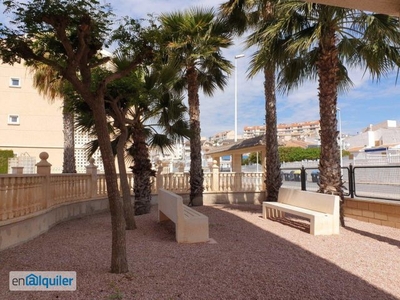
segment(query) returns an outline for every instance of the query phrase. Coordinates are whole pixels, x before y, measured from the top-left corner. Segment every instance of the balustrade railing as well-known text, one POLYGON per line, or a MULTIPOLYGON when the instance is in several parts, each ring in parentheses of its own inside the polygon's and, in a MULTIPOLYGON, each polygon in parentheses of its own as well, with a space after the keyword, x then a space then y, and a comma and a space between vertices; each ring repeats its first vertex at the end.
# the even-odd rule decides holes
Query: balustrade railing
MULTIPOLYGON (((19 174, 0 175, 0 221, 4 221, 31 214, 32 213, 65 204, 93 199, 107 196, 106 176, 103 174, 97 174, 97 169, 92 159, 87 167, 87 174, 51 174, 50 170, 51 164, 47 162, 48 155, 41 154, 41 162, 37 163, 38 175, 27 175, 22 174, 22 168, 16 168, 19 174)), ((264 190, 263 185, 262 173, 220 173, 218 166, 214 165, 212 172, 204 172, 204 192, 255 192, 264 190)), ((156 194, 159 187, 161 187, 177 193, 190 193, 190 188, 189 173, 168 173, 164 174, 161 167, 158 171, 157 176, 152 178, 152 193, 156 194)), ((128 183, 133 194, 133 175, 128 173, 128 183)))
MULTIPOLYGON (((203 175, 203 179, 204 192, 240 192, 259 191, 263 190, 263 173, 239 173, 225 172, 217 173, 205 172, 203 175)), ((161 181, 155 183, 155 186, 159 186, 176 193, 186 193, 190 192, 190 184, 189 180, 190 178, 189 173, 169 173, 165 174, 159 174, 156 180, 161 181)), ((157 191, 153 189, 152 191, 156 193, 157 191)))
POLYGON ((49 176, 50 182, 50 192, 49 199, 53 200, 49 203, 48 203, 47 207, 56 206, 62 204, 81 200, 90 199, 91 197, 90 183, 92 178, 90 174, 58 174, 56 175, 49 176))
POLYGON ((23 176, 19 175, 17 176, 0 176, 0 221, 15 218, 36 212, 40 210, 46 209, 46 189, 45 187, 46 177, 37 175, 27 175, 23 176))
MULTIPOLYGON (((0 175, 0 221, 4 221, 25 216, 43 210, 65 204, 103 197, 107 196, 106 178, 104 174, 97 174, 97 169, 92 159, 85 174, 50 174, 51 165, 47 161, 47 155, 41 155, 41 162, 37 163, 38 175, 22 174, 22 168, 18 167, 15 174, 5 175, 0 175)), ((362 166, 343 168, 343 178, 346 188, 345 193, 352 197, 356 196, 398 200, 400 183, 398 178, 400 166, 362 166)), ((211 172, 204 172, 204 193, 227 192, 260 192, 265 190, 263 173, 244 173, 220 172, 218 166, 214 163, 211 172)), ((189 173, 163 173, 162 166, 158 171, 156 177, 152 177, 152 193, 156 194, 159 187, 178 193, 190 193, 190 178, 189 173)), ((283 180, 283 185, 312 190, 316 190, 318 186, 318 174, 316 169, 310 168, 304 168, 296 170, 282 168, 283 180)), ((132 194, 134 182, 132 174, 128 174, 128 180, 132 194)))

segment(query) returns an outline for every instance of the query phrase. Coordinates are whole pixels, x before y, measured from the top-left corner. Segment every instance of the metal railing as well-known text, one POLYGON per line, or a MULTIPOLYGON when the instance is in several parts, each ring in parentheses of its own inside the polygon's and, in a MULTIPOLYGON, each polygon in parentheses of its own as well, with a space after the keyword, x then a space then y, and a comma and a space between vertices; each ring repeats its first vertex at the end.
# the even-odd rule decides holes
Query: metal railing
MULTIPOLYGON (((344 186, 344 195, 352 198, 357 197, 380 199, 389 200, 400 201, 400 165, 385 165, 363 166, 352 166, 350 163, 349 167, 342 167, 342 178, 344 186)), ((319 188, 319 173, 317 168, 282 168, 282 186, 302 189, 303 190, 317 191, 319 188)))

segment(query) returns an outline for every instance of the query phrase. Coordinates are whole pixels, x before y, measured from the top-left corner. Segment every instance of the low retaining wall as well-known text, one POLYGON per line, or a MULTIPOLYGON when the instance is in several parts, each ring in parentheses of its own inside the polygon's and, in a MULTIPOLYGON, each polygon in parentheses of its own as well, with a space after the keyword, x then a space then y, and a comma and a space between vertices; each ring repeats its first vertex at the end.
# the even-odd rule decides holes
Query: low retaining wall
MULTIPOLYGON (((97 199, 65 204, 25 216, 0 222, 0 251, 23 243, 41 235, 57 224, 69 220, 80 217, 102 212, 109 210, 109 205, 108 198, 97 198, 97 199)), ((368 199, 356 199, 346 198, 345 205, 345 216, 362 221, 396 228, 400 228, 400 202, 368 199)), ((203 204, 261 204, 265 196, 265 192, 214 192, 203 194, 203 204)), ((185 204, 189 203, 189 193, 180 194, 183 198, 185 204)), ((151 205, 157 204, 157 195, 153 195, 151 205)))
POLYGON ((261 204, 265 199, 265 191, 261 191, 257 192, 219 192, 203 193, 203 203, 206 204, 261 204))
POLYGON ((345 201, 344 212, 345 210, 345 216, 351 218, 366 222, 372 223, 380 225, 392 227, 400 229, 400 202, 398 201, 377 200, 373 199, 360 198, 354 199, 350 198, 346 198, 345 201))
MULTIPOLYGON (((109 210, 109 205, 108 198, 100 198, 91 200, 66 204, 44 210, 21 217, 4 221, 0 221, 0 251, 23 243, 41 235, 46 232, 51 228, 59 223, 80 217, 109 210)), ((204 204, 235 204, 239 203, 246 204, 261 204, 265 192, 255 192, 251 193, 245 192, 216 192, 214 193, 203 193, 203 200, 204 204)), ((184 194, 180 194, 183 198, 185 204, 189 204, 189 193, 184 194)), ((151 203, 153 205, 157 204, 157 195, 153 195, 151 203)))
POLYGON ((52 227, 59 223, 72 219, 109 210, 109 203, 108 198, 97 198, 99 199, 88 200, 88 201, 65 204, 18 218, 13 219, 0 222, 0 251, 23 243, 36 237, 48 231, 52 227))
MULTIPOLYGON (((261 204, 265 199, 265 194, 264 190, 259 192, 211 192, 203 193, 203 204, 261 204)), ((178 193, 183 199, 184 204, 188 204, 190 200, 190 193, 178 193)), ((152 205, 157 204, 157 195, 153 195, 152 205)))

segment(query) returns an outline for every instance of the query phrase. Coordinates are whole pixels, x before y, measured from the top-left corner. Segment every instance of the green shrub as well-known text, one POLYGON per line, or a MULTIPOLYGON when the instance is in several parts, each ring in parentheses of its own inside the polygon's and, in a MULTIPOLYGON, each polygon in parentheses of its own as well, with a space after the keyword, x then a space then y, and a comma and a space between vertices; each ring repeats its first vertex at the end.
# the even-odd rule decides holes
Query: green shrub
POLYGON ((0 150, 0 174, 7 174, 8 172, 8 159, 13 157, 14 155, 13 150, 0 150))
POLYGON ((320 155, 320 148, 309 148, 305 149, 300 147, 279 147, 279 151, 280 159, 281 162, 292 162, 306 160, 315 160, 319 159, 320 155))

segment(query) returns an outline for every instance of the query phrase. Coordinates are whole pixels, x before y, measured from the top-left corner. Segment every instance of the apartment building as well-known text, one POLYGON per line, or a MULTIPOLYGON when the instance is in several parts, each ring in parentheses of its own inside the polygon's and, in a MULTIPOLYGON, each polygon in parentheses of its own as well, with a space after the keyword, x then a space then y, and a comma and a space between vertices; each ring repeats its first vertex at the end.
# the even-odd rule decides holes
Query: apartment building
MULTIPOLYGON (((50 155, 48 160, 52 165, 52 173, 61 173, 63 164, 63 130, 62 107, 63 104, 61 99, 56 100, 51 103, 37 92, 33 85, 33 75, 23 63, 11 66, 7 64, 0 64, 0 149, 5 150, 13 150, 16 157, 10 160, 9 169, 10 174, 12 166, 19 166, 24 167, 23 172, 27 174, 36 172, 35 165, 39 160, 39 153, 46 152, 50 155)), ((85 144, 94 138, 77 132, 75 134, 75 147, 76 167, 78 172, 85 172, 88 161, 85 151, 85 144)), ((95 163, 99 168, 99 172, 103 171, 100 154, 96 153, 93 157, 95 158, 95 163)))
POLYGON ((266 127, 265 125, 262 125, 258 126, 246 126, 244 127, 244 131, 243 138, 246 139, 252 138, 258 136, 264 135, 266 132, 266 127))
POLYGON ((40 161, 39 154, 44 151, 49 153, 49 161, 52 165, 52 172, 61 172, 62 168, 63 152, 63 133, 62 108, 62 101, 57 100, 52 103, 42 97, 33 87, 32 73, 22 64, 13 64, 13 66, 6 64, 0 64, 0 101, 1 105, 0 112, 0 149, 7 150, 13 150, 15 155, 21 158, 17 163, 24 167, 24 173, 33 173, 32 163, 40 161))
MULTIPOLYGON (((319 137, 320 123, 319 121, 307 121, 305 122, 292 123, 286 124, 282 123, 277 125, 277 129, 278 139, 281 142, 285 142, 291 140, 305 140, 310 137, 319 137)), ((260 126, 248 126, 244 127, 244 137, 245 139, 254 137, 264 135, 266 129, 264 124, 260 126)))
POLYGON ((294 123, 284 124, 278 124, 277 129, 278 134, 278 138, 280 141, 299 140, 304 140, 310 137, 318 137, 320 129, 320 124, 319 120, 315 121, 310 121, 294 123))

